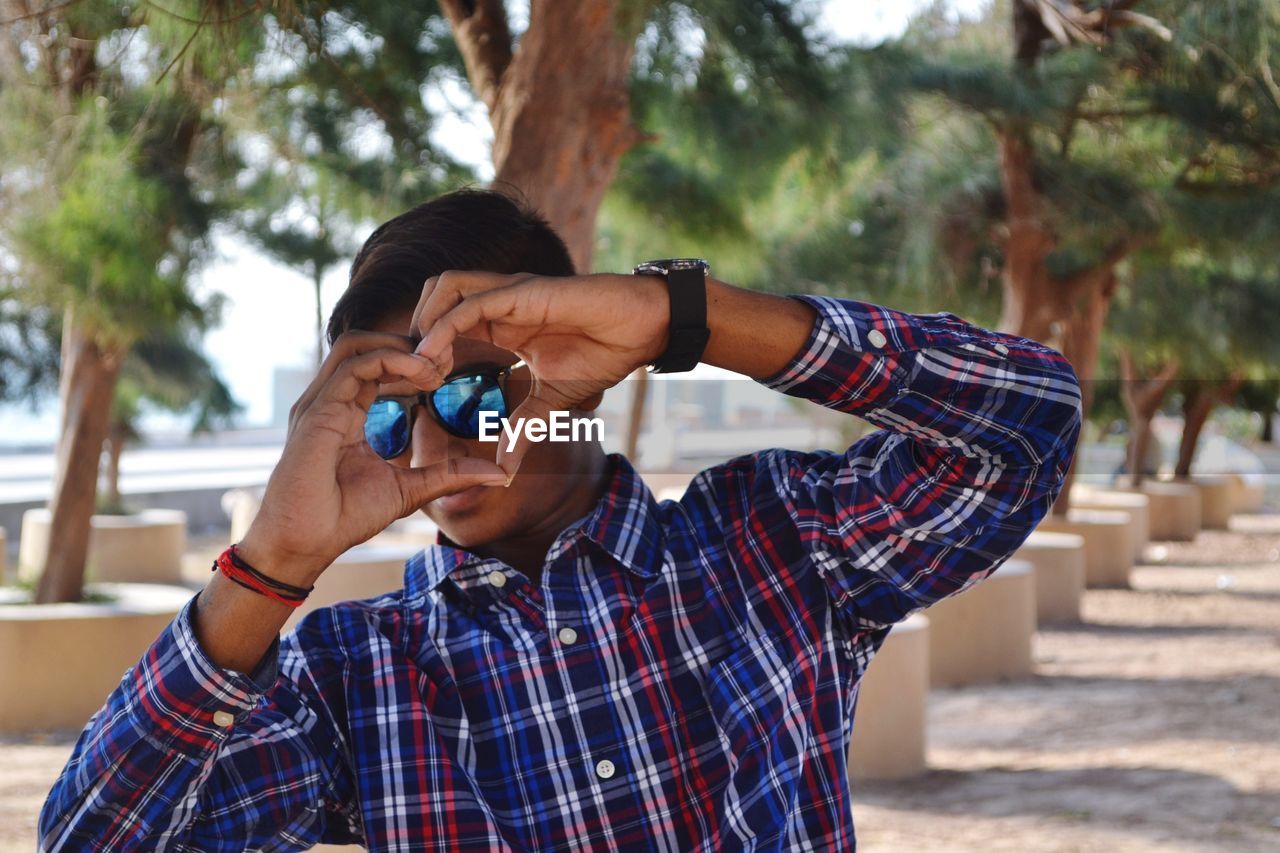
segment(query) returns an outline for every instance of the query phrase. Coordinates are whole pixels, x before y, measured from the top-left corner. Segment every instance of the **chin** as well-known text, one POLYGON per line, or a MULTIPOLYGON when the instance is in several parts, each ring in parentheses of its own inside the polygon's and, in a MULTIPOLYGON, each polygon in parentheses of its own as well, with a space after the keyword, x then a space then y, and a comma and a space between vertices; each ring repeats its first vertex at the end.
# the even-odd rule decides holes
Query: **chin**
MULTIPOLYGON (((464 548, 470 548, 497 540, 510 533, 515 524, 492 503, 491 499, 483 501, 468 499, 465 506, 447 507, 440 505, 445 499, 437 499, 422 510, 451 541, 464 548)), ((493 487, 478 487, 487 493, 492 491, 493 487)))

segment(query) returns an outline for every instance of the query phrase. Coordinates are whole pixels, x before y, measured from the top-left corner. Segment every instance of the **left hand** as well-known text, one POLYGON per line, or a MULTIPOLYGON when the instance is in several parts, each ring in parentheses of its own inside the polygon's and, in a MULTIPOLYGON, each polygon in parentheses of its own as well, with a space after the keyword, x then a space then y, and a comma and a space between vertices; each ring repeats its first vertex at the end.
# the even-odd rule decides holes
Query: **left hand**
MULTIPOLYGON (((533 379, 529 395, 509 416, 514 423, 519 417, 547 419, 552 410, 571 410, 618 383, 636 369, 655 360, 666 348, 670 312, 665 283, 658 277, 606 274, 569 277, 544 277, 525 274, 507 275, 467 271, 450 271, 427 280, 411 326, 422 338, 415 352, 433 361, 442 376, 453 371, 453 343, 458 336, 475 338, 515 352, 529 365, 533 379)), ((509 453, 500 442, 497 462, 509 476, 514 475, 528 447, 524 436, 509 453)))

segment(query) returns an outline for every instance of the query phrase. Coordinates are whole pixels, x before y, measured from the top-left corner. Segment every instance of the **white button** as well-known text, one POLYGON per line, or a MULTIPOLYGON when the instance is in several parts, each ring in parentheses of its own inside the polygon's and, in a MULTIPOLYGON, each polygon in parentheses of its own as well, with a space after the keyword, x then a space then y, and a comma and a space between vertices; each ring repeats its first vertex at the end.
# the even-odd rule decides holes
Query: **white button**
POLYGON ((497 588, 503 587, 507 581, 506 575, 501 570, 494 570, 488 574, 488 580, 491 585, 497 588))
POLYGON ((1007 355, 1009 351, 1008 347, 1002 343, 997 343, 994 348, 996 351, 1002 355, 1007 355))
POLYGON ((213 715, 213 721, 217 726, 224 727, 229 727, 233 725, 235 721, 234 715, 226 711, 216 711, 213 715))
POLYGON ((615 773, 615 766, 610 760, 601 760, 596 766, 596 771, 598 776, 603 779, 608 779, 613 777, 615 773))
POLYGON ((877 329, 873 329, 868 334, 868 341, 876 348, 881 348, 886 344, 887 339, 883 333, 877 329))
POLYGON ((572 645, 577 641, 578 637, 576 630, 570 627, 562 627, 558 633, 559 640, 566 645, 572 645))

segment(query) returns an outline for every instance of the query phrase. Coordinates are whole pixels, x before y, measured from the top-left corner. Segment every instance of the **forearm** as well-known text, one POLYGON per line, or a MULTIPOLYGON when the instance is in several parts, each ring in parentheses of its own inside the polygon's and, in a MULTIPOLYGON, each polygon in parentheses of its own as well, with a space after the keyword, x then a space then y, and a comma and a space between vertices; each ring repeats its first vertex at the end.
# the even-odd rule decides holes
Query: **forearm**
POLYGON ((51 790, 40 815, 41 849, 114 850, 146 845, 165 832, 179 838, 192 815, 193 792, 210 784, 209 770, 222 747, 248 719, 261 690, 249 676, 213 669, 197 647, 189 618, 194 607, 189 604, 153 644, 107 699, 105 706, 82 733, 64 771, 51 790))
POLYGON ((817 315, 812 307, 795 299, 738 288, 709 277, 707 281, 707 323, 711 333, 702 358, 703 362, 758 379, 775 375, 791 363, 808 339, 817 315))
MULTIPOLYGON (((196 600, 193 618, 193 629, 201 647, 215 665, 238 672, 249 672, 253 670, 276 639, 294 609, 266 596, 245 588, 227 578, 222 572, 217 572, 196 600)), ((303 588, 311 587, 323 569, 288 558, 272 542, 271 532, 278 528, 260 518, 238 545, 238 553, 247 562, 270 577, 303 588)))
POLYGON ((270 648, 293 609, 263 595, 241 587, 218 571, 196 600, 193 618, 193 629, 200 646, 215 665, 233 671, 245 673, 252 671, 270 648))

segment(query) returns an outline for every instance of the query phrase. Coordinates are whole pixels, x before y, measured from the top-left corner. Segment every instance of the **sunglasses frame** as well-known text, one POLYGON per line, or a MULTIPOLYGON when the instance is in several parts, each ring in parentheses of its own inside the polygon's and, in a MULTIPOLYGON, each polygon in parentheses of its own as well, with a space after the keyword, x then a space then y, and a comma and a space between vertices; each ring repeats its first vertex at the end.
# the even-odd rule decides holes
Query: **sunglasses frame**
POLYGON ((438 410, 433 396, 449 384, 459 379, 473 377, 494 378, 509 412, 511 407, 507 397, 507 384, 514 370, 527 364, 522 360, 507 366, 467 367, 455 370, 447 377, 440 387, 431 391, 420 391, 410 395, 379 395, 372 402, 370 408, 380 402, 396 402, 405 409, 407 420, 407 440, 399 451, 388 457, 378 457, 388 460, 400 457, 411 447, 414 421, 416 410, 419 406, 426 408, 439 426, 451 435, 468 440, 477 440, 479 435, 467 435, 452 428, 438 410))

